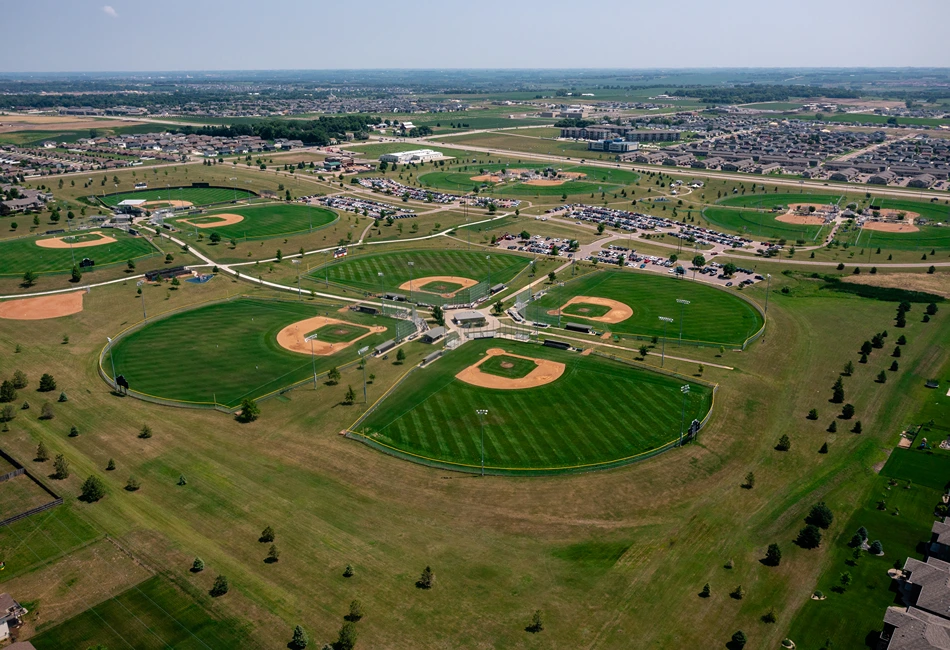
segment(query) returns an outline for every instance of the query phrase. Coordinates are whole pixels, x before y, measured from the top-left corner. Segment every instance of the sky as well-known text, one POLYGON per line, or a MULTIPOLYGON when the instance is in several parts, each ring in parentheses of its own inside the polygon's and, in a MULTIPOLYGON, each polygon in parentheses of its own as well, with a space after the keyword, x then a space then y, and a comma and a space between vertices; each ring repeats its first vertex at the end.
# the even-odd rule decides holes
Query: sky
POLYGON ((59 72, 407 68, 601 68, 798 67, 950 67, 946 30, 950 20, 950 2, 943 0, 800 0, 779 3, 772 0, 601 0, 590 4, 573 0, 439 0, 160 0, 0 0, 4 26, 0 57, 0 72, 59 72))

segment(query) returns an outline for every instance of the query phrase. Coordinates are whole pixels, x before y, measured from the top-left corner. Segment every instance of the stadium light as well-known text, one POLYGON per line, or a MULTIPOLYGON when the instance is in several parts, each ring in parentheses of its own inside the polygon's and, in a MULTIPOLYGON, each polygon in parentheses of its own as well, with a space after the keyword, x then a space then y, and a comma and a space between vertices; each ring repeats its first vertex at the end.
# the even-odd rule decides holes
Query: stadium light
POLYGON ((412 294, 413 272, 414 262, 410 261, 408 263, 410 277, 409 292, 409 299, 412 303, 412 294))
POLYGON ((489 294, 489 298, 491 295, 491 264, 490 266, 491 255, 486 255, 486 259, 488 263, 488 274, 489 294))
POLYGON ((769 302, 771 279, 771 274, 767 274, 767 282, 766 299, 764 313, 763 333, 762 338, 763 342, 765 340, 767 321, 768 306, 769 302))
POLYGON ((479 409, 475 411, 479 417, 481 432, 481 476, 484 476, 485 464, 484 441, 484 418, 488 413, 488 409, 479 409))
POLYGON ((383 281, 384 273, 382 272, 378 272, 379 281, 380 285, 380 295, 381 307, 384 307, 383 300, 383 281))
POLYGON ((664 322, 664 332, 662 345, 661 350, 661 367, 664 367, 665 359, 665 344, 668 324, 674 321, 674 319, 667 317, 660 316, 659 319, 664 322))
POLYGON ((676 302, 680 304, 681 308, 681 321, 678 347, 682 347, 682 338, 684 318, 684 310, 685 306, 690 304, 690 300, 681 299, 677 299, 676 302))
POLYGON ((685 411, 687 399, 690 392, 690 385, 686 384, 681 387, 681 391, 683 395, 683 399, 681 421, 681 428, 678 446, 682 446, 684 432, 685 426, 685 411))
POLYGON ((317 334, 315 333, 304 338, 310 342, 311 351, 312 369, 314 381, 314 389, 317 390, 317 377, 315 367, 315 360, 313 342, 317 338, 317 334))
POLYGON ((300 265, 302 261, 302 257, 301 259, 292 259, 291 262, 292 264, 297 265, 298 277, 298 300, 302 300, 302 296, 300 282, 300 265))

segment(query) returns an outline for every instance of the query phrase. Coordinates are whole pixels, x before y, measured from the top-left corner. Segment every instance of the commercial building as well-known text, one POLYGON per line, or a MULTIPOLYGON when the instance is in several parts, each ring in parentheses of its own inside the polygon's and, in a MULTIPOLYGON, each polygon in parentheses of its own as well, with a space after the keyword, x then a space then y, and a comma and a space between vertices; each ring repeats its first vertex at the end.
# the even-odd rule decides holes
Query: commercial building
POLYGON ((384 154, 379 157, 380 162, 403 164, 425 162, 432 160, 442 159, 445 156, 440 152, 428 149, 421 149, 419 150, 414 150, 394 153, 384 154))
POLYGON ((595 151, 601 151, 621 153, 626 153, 636 151, 639 145, 637 142, 630 142, 619 138, 608 140, 592 140, 588 142, 588 150, 595 151))
POLYGON ((566 127, 561 129, 560 137, 591 140, 613 140, 619 138, 629 142, 667 142, 680 140, 680 132, 672 130, 639 129, 630 125, 606 125, 593 125, 586 127, 566 127))

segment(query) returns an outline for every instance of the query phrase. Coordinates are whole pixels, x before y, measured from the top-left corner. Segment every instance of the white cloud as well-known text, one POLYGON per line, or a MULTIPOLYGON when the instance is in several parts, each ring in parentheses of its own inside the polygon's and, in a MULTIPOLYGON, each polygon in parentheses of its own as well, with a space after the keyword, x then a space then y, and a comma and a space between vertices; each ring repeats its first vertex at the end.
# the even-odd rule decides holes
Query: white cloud
POLYGON ((111 5, 106 5, 102 7, 103 13, 113 18, 118 18, 118 15, 116 11, 111 5))

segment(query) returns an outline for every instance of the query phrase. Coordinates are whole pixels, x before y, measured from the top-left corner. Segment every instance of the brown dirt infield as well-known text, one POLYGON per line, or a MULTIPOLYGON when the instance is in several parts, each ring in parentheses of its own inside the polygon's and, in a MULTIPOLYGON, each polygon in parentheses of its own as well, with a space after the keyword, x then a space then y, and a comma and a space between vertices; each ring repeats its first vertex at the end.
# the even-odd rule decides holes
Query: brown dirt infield
POLYGON ((415 291, 422 291, 425 285, 436 282, 443 282, 461 285, 459 289, 453 292, 440 294, 442 298, 451 298, 459 292, 479 283, 469 278, 454 276, 427 276, 405 282, 399 286, 399 290, 409 291, 411 283, 411 289, 415 291))
POLYGON ((464 369, 456 374, 456 378, 466 383, 481 387, 497 389, 512 390, 531 388, 551 383, 563 375, 566 366, 562 363, 543 359, 538 359, 510 353, 500 348, 491 348, 486 351, 486 355, 476 363, 464 369), (497 355, 504 355, 534 361, 537 367, 524 377, 516 379, 506 378, 479 371, 479 366, 489 358, 497 355))
POLYGON ((488 174, 490 175, 480 175, 471 177, 470 180, 477 182, 488 182, 497 183, 503 180, 502 176, 488 174))
POLYGON ((567 180, 555 180, 533 179, 534 180, 525 181, 523 184, 533 186, 558 186, 564 184, 567 180))
POLYGON ((183 223, 200 229, 211 228, 233 225, 244 220, 244 217, 240 215, 231 213, 221 213, 223 214, 208 215, 219 219, 218 221, 205 223, 196 223, 186 219, 179 219, 177 223, 183 223))
POLYGON ((891 221, 887 222, 873 221, 866 221, 863 226, 864 229, 874 231, 900 233, 908 233, 920 231, 912 222, 901 222, 891 221))
POLYGON ((83 308, 83 296, 85 292, 80 290, 74 292, 11 300, 0 302, 0 319, 19 320, 38 320, 56 318, 70 315, 81 312, 83 308))
MULTIPOLYGON (((563 305, 560 310, 563 316, 563 309, 572 304, 579 303, 584 303, 602 306, 609 307, 610 311, 599 317, 579 316, 587 320, 612 324, 619 323, 631 317, 634 314, 632 308, 625 304, 614 300, 604 298, 587 296, 574 296, 563 305)), ((549 310, 548 315, 557 315, 558 310, 549 310)))
POLYGON ((78 233, 76 234, 91 235, 98 235, 99 239, 77 242, 71 244, 64 240, 69 237, 77 235, 68 235, 61 237, 47 239, 37 240, 36 245, 40 247, 53 249, 78 248, 92 247, 116 242, 116 239, 99 231, 78 233))
POLYGON ((800 215, 790 212, 776 217, 775 221, 792 224, 803 225, 825 225, 825 220, 822 216, 808 215, 800 215))
POLYGON ((327 356, 353 345, 360 340, 372 334, 386 331, 386 327, 378 326, 370 327, 356 324, 329 317, 314 317, 288 325, 277 334, 277 341, 280 346, 290 351, 305 354, 311 354, 311 342, 304 339, 307 334, 327 325, 338 323, 366 329, 366 333, 348 342, 329 343, 317 340, 312 343, 313 354, 319 356, 327 356))
POLYGON ((167 206, 179 208, 192 207, 194 203, 187 201, 167 199, 169 200, 160 199, 162 200, 158 200, 148 201, 141 206, 147 208, 158 206, 167 206))

